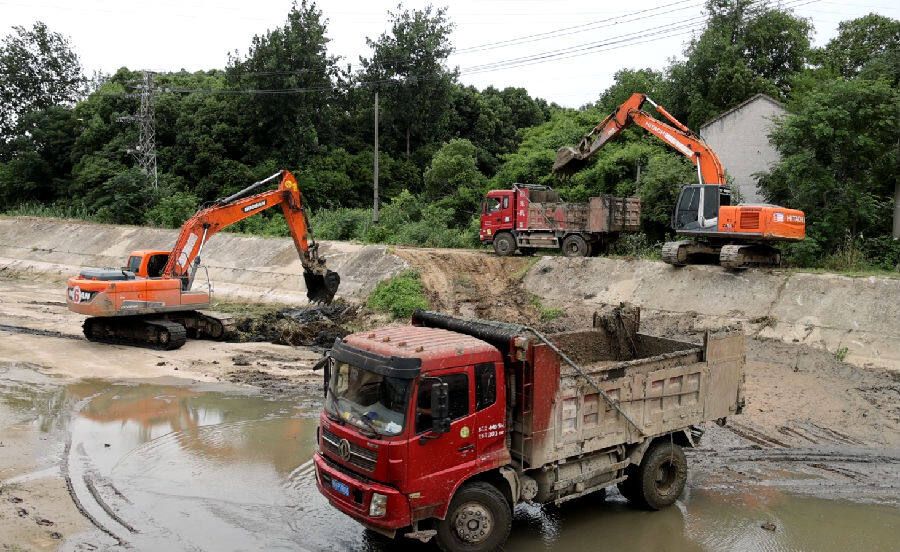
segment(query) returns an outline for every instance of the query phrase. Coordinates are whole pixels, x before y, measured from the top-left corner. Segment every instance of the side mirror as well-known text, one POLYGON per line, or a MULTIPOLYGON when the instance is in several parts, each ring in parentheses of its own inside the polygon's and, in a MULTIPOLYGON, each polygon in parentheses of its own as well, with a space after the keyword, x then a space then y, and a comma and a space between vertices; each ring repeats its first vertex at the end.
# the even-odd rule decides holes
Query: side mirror
POLYGON ((323 396, 327 397, 331 374, 332 363, 332 359, 329 357, 325 357, 325 361, 323 367, 323 396))
POLYGON ((432 387, 431 394, 431 408, 432 414, 433 432, 439 434, 450 432, 449 407, 449 385, 444 382, 435 382, 432 387))

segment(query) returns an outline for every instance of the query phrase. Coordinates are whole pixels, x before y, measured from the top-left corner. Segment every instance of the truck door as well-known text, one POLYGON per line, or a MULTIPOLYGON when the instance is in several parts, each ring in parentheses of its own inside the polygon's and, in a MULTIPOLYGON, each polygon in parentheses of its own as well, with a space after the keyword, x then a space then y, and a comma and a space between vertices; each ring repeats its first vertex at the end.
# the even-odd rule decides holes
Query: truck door
POLYGON ((427 378, 420 379, 415 394, 413 429, 415 437, 410 440, 408 469, 409 493, 421 493, 412 505, 413 509, 423 515, 428 515, 430 510, 447 502, 456 482, 464 478, 474 469, 476 460, 476 431, 472 395, 472 366, 466 368, 430 373, 427 378), (450 431, 439 435, 433 434, 430 412, 431 385, 438 379, 449 384, 450 431))
POLYGON ((503 374, 502 365, 499 369, 494 362, 476 364, 474 368, 475 398, 476 448, 479 460, 490 463, 496 459, 496 453, 506 454, 506 447, 505 438, 507 430, 505 426, 506 418, 505 387, 497 384, 500 380, 499 376, 503 374))

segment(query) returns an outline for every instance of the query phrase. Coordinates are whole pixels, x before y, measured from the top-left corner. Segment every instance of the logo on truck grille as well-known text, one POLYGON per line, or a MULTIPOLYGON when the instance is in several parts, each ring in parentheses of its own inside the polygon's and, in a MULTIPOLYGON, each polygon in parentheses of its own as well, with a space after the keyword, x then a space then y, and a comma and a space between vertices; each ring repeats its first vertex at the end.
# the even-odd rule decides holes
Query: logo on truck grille
POLYGON ((346 439, 341 439, 338 448, 338 453, 342 460, 347 461, 349 460, 351 452, 350 442, 346 439))

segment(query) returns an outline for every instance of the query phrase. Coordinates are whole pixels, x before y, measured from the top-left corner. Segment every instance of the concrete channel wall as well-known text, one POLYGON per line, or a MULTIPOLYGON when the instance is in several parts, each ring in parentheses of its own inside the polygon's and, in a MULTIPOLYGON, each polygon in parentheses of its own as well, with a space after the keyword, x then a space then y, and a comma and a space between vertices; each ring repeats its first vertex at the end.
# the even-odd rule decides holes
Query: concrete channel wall
POLYGON ((674 313, 696 312, 699 316, 719 323, 742 322, 756 330, 759 337, 806 344, 836 353, 846 346, 846 360, 859 365, 871 365, 900 370, 900 279, 877 277, 854 278, 832 274, 797 273, 784 270, 766 270, 726 271, 716 266, 693 266, 677 268, 655 261, 596 258, 572 259, 546 256, 538 261, 525 276, 524 284, 527 290, 546 299, 558 301, 578 301, 586 304, 615 303, 629 301, 641 306, 645 312, 674 313), (579 282, 577 286, 559 284, 562 282, 579 282))
MULTIPOLYGON (((22 217, 0 217, 0 267, 26 273, 31 272, 55 275, 64 278, 75 275, 80 268, 122 267, 130 251, 141 249, 170 250, 178 235, 178 230, 112 225, 22 217)), ((291 239, 249 237, 221 232, 212 237, 202 254, 203 265, 207 267, 214 293, 251 300, 305 304, 307 300, 299 257, 291 239)), ((368 246, 339 242, 321 242, 320 254, 326 258, 330 269, 337 271, 342 277, 338 296, 353 299, 365 298, 379 280, 391 277, 407 265, 403 260, 389 253, 385 246, 368 246)), ((195 285, 205 284, 206 274, 201 268, 195 285)))
MULTIPOLYGON (((900 279, 877 277, 855 278, 829 274, 794 273, 782 270, 750 270, 732 273, 715 266, 673 267, 654 261, 599 258, 568 259, 557 256, 542 257, 524 274, 523 287, 554 306, 589 306, 630 301, 642 307, 646 313, 694 313, 713 324, 742 322, 760 337, 805 344, 837 353, 846 346, 846 360, 859 365, 874 365, 900 371, 900 279)), ((47 275, 63 279, 86 267, 120 267, 131 250, 151 248, 170 249, 178 231, 25 217, 0 217, 0 270, 47 275)), ((252 300, 306 304, 301 266, 291 239, 249 237, 219 232, 204 250, 203 258, 215 293, 252 300)), ((321 250, 331 268, 342 276, 339 296, 361 301, 379 281, 396 274, 408 265, 386 247, 322 241, 321 250)), ((438 264, 443 254, 446 267, 453 266, 460 251, 428 250, 438 264)), ((198 282, 206 280, 201 270, 198 282)))

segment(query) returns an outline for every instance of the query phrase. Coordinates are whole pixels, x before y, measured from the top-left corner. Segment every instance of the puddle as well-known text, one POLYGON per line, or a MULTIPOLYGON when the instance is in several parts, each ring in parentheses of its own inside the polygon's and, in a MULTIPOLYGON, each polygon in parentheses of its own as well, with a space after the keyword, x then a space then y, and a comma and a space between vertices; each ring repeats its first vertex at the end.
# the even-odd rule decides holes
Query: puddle
MULTIPOLYGON (((138 550, 275 550, 338 551, 437 550, 408 540, 388 545, 330 506, 316 491, 310 459, 314 449, 317 397, 305 395, 261 395, 223 384, 184 385, 111 383, 103 381, 82 381, 56 391, 52 401, 33 399, 37 409, 49 408, 47 416, 57 420, 60 403, 73 412, 66 425, 70 440, 64 445, 63 468, 80 508, 108 533, 98 545, 128 544, 138 550)), ((820 499, 784 492, 776 487, 734 481, 727 489, 715 484, 717 473, 695 474, 688 490, 676 506, 659 512, 634 511, 614 490, 605 501, 590 496, 557 508, 518 507, 508 551, 613 549, 691 551, 900 550, 900 509, 891 505, 820 499), (774 531, 760 527, 772 523, 774 531)), ((14 401, 18 410, 32 396, 19 390, 14 401)))

